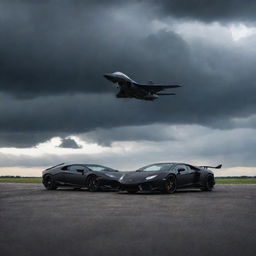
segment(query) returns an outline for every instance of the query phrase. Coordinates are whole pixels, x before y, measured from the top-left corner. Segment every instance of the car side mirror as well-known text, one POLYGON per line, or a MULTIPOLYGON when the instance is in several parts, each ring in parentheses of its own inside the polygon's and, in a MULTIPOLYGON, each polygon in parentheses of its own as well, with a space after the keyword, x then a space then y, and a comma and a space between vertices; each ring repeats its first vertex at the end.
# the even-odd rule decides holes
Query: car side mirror
POLYGON ((82 169, 78 169, 75 171, 82 173, 83 175, 84 171, 83 169, 82 169))
POLYGON ((183 168, 182 168, 178 169, 178 171, 179 173, 185 171, 185 169, 183 168))

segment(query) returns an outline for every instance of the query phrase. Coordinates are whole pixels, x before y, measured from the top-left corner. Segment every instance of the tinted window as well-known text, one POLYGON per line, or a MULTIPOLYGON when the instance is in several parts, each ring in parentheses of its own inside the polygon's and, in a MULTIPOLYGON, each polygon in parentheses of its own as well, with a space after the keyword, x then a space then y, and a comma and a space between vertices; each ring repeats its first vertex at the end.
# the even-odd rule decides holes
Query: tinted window
POLYGON ((76 165, 71 165, 73 166, 69 166, 68 165, 67 170, 70 171, 85 170, 85 167, 84 166, 76 165))
POLYGON ((185 165, 178 165, 174 168, 177 170, 181 169, 185 169, 185 171, 188 171, 189 169, 190 168, 185 165))
POLYGON ((152 164, 154 165, 147 166, 143 168, 139 169, 139 171, 166 171, 170 169, 170 167, 174 164, 152 164))
POLYGON ((99 172, 102 171, 110 171, 107 167, 94 165, 87 165, 87 167, 93 171, 99 172))

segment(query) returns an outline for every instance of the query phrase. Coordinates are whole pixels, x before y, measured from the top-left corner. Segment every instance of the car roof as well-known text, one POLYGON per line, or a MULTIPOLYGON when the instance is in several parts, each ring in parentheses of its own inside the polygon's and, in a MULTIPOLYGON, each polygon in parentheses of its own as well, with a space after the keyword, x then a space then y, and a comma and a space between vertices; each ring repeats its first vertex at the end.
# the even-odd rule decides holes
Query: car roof
POLYGON ((91 164, 79 163, 75 163, 69 162, 67 163, 63 163, 52 166, 46 169, 46 170, 50 170, 52 169, 61 167, 66 166, 76 165, 85 166, 89 166, 87 165, 94 166, 98 166, 107 167, 102 165, 96 164, 91 164))
POLYGON ((103 166, 103 165, 91 163, 81 163, 67 162, 68 163, 64 163, 57 166, 70 165, 86 165, 84 166, 88 165, 99 166, 103 166))
POLYGON ((198 166, 192 165, 187 163, 179 162, 161 162, 157 163, 154 163, 151 165, 156 164, 166 164, 181 165, 186 165, 193 168, 200 169, 202 169, 198 166))

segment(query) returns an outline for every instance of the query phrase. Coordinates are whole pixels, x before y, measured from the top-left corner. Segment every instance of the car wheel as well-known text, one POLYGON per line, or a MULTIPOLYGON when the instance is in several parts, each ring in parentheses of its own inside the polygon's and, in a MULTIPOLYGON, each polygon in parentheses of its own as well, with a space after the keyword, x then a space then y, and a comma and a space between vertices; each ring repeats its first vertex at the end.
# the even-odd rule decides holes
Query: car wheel
POLYGON ((214 177, 212 175, 208 175, 207 179, 204 185, 201 189, 203 191, 212 191, 214 187, 214 177))
POLYGON ((164 188, 162 192, 164 193, 168 193, 171 194, 175 192, 176 190, 177 185, 176 178, 175 176, 171 176, 169 177, 168 177, 164 185, 164 188))
POLYGON ((49 190, 56 190, 57 188, 57 186, 55 182, 53 177, 49 175, 45 176, 43 179, 43 183, 46 189, 49 190))
POLYGON ((90 176, 88 182, 88 188, 90 192, 95 192, 99 190, 99 188, 97 178, 96 176, 90 176))

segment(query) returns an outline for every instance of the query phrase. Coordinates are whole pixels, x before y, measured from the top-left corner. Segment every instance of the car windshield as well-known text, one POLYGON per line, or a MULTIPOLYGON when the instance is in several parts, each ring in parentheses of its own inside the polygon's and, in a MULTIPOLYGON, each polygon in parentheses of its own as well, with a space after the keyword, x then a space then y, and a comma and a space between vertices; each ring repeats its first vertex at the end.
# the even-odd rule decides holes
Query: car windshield
POLYGON ((116 171, 112 169, 107 167, 95 165, 87 165, 87 167, 93 171, 100 172, 113 172, 116 171))
POLYGON ((174 164, 169 163, 165 164, 167 163, 163 164, 155 164, 141 168, 137 171, 165 171, 170 169, 170 167, 174 164))

